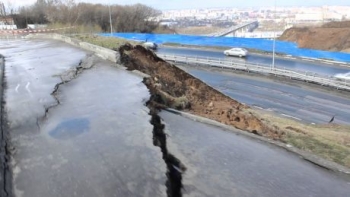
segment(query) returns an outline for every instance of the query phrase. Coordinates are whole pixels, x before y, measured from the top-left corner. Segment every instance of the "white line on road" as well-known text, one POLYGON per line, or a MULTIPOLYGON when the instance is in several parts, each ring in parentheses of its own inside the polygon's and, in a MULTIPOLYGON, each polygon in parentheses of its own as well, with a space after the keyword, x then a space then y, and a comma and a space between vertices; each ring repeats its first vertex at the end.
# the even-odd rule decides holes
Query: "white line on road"
POLYGON ((15 90, 18 94, 18 88, 20 87, 20 83, 19 85, 18 83, 15 89, 15 90))
POLYGON ((26 90, 31 94, 31 92, 29 88, 30 82, 28 82, 26 86, 26 90))
POLYGON ((295 119, 301 121, 302 119, 292 116, 285 114, 280 114, 283 116, 295 119))
POLYGON ((263 110, 264 108, 254 105, 253 107, 257 108, 258 109, 263 110))

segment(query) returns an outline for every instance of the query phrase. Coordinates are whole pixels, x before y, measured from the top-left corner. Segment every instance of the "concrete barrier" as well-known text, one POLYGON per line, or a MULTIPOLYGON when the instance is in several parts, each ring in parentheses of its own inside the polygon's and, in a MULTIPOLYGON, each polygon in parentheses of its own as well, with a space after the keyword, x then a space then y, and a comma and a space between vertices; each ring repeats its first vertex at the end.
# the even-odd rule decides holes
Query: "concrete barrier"
POLYGON ((81 48, 95 53, 98 56, 104 59, 109 60, 115 63, 119 61, 120 56, 118 52, 112 50, 85 42, 83 42, 77 39, 72 38, 58 34, 31 34, 24 37, 25 38, 35 38, 48 39, 52 39, 62 41, 67 43, 81 48))

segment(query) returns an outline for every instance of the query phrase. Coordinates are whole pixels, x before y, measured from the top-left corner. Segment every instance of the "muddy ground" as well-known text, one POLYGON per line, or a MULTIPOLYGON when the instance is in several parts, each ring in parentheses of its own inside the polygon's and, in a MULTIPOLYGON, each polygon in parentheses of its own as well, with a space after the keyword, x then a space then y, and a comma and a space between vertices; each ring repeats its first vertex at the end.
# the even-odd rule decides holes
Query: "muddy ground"
POLYGON ((144 82, 151 92, 152 96, 148 104, 157 108, 164 108, 169 107, 188 112, 200 116, 212 119, 230 126, 262 136, 277 140, 282 139, 285 133, 275 126, 271 126, 266 124, 249 111, 249 107, 225 95, 211 87, 177 67, 165 61, 158 57, 151 51, 146 49, 141 46, 134 46, 127 44, 117 49, 121 55, 120 62, 130 70, 138 70, 151 76, 150 78, 145 78, 144 82))

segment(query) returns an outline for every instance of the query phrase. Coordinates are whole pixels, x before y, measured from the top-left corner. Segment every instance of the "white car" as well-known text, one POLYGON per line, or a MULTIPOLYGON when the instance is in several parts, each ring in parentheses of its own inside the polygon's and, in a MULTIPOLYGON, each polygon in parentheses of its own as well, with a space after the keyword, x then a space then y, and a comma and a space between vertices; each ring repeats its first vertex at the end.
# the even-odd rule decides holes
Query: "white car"
POLYGON ((246 49, 242 48, 232 48, 228 50, 223 51, 225 52, 223 53, 228 56, 232 56, 245 57, 248 55, 248 51, 246 49))
POLYGON ((147 42, 143 43, 143 45, 144 47, 150 49, 155 50, 159 47, 158 46, 156 43, 152 42, 147 42))

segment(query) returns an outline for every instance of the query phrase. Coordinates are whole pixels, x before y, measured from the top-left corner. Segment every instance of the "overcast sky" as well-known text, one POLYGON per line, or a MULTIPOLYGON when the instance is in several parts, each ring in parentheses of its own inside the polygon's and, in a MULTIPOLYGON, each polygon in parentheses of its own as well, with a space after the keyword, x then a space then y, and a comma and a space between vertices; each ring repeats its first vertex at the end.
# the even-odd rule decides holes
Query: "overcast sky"
MULTIPOLYGON (((334 5, 350 5, 350 0, 246 0, 242 1, 228 0, 76 0, 76 2, 103 3, 102 4, 131 4, 140 3, 148 5, 161 10, 176 9, 199 8, 205 8, 228 7, 263 7, 261 6, 268 7, 273 6, 275 1, 276 1, 277 6, 311 6, 334 5)), ((37 0, 0 0, 5 3, 10 2, 15 6, 26 5, 34 3, 37 0)))

